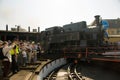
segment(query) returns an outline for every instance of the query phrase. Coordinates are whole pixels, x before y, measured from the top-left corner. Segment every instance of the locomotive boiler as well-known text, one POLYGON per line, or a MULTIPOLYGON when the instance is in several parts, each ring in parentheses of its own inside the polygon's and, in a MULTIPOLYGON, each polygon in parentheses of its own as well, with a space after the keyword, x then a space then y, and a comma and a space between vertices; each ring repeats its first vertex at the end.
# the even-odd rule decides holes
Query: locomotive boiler
POLYGON ((96 16, 95 17, 95 22, 94 26, 90 27, 92 26, 87 26, 86 21, 84 21, 73 23, 68 24, 63 26, 64 27, 57 26, 49 28, 48 27, 45 31, 41 32, 41 44, 46 54, 47 53, 59 53, 70 52, 68 53, 83 52, 80 54, 84 54, 85 50, 86 52, 86 47, 95 47, 102 46, 104 41, 104 32, 105 32, 103 28, 102 27, 101 20, 99 15, 98 15, 96 16))

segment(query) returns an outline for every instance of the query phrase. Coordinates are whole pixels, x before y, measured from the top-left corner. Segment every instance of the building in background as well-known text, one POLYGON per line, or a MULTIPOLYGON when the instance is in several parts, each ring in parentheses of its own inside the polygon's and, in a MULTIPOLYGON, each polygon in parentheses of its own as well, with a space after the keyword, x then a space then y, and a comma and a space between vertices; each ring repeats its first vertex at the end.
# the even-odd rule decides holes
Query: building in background
POLYGON ((120 18, 116 19, 104 19, 107 20, 109 24, 109 28, 107 30, 109 38, 108 41, 113 42, 119 42, 120 40, 120 18))
POLYGON ((11 41, 15 39, 24 40, 31 41, 29 40, 39 42, 40 38, 40 30, 39 29, 41 28, 38 27, 38 32, 37 29, 34 29, 31 33, 30 31, 30 27, 28 27, 28 31, 24 29, 19 26, 15 27, 16 28, 11 28, 10 32, 8 29, 8 25, 6 25, 6 30, 0 30, 0 40, 6 41, 7 40, 11 40, 11 41))

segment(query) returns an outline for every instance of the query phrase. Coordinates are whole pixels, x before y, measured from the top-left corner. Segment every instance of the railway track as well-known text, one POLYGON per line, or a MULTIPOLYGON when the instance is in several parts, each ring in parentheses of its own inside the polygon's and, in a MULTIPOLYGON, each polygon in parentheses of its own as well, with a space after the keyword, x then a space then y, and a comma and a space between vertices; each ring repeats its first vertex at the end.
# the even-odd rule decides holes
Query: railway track
POLYGON ((56 80, 57 72, 57 70, 55 70, 51 72, 48 76, 43 79, 45 80, 56 80))
POLYGON ((67 64, 63 66, 58 68, 51 72, 48 76, 43 79, 46 80, 84 80, 86 79, 82 79, 82 77, 81 73, 78 73, 77 70, 77 64, 75 65, 72 63, 68 63, 70 64, 67 64), (61 74, 60 73, 63 73, 62 74, 61 74), (60 74, 60 75, 59 77, 59 74, 60 74), (65 74, 63 75, 62 75, 63 74, 65 74))
POLYGON ((63 66, 60 67, 56 69, 54 69, 51 73, 50 72, 48 76, 43 79, 45 80, 56 80, 57 76, 57 74, 62 67, 63 69, 63 66))
POLYGON ((49 74, 54 76, 48 76, 52 78, 46 79, 47 80, 120 80, 119 73, 118 73, 115 71, 111 69, 110 70, 108 65, 107 67, 108 63, 107 65, 106 63, 107 68, 103 66, 105 65, 105 63, 103 64, 102 62, 100 65, 100 61, 97 65, 96 62, 94 64, 93 62, 88 64, 89 63, 83 62, 79 62, 81 63, 74 65, 76 64, 70 63, 69 63, 64 66, 59 68, 58 71, 55 72, 54 70, 52 73, 53 74, 49 74))
POLYGON ((80 72, 79 74, 77 71, 77 63, 75 66, 72 62, 68 67, 68 71, 67 69, 68 73, 68 76, 70 80, 85 80, 81 78, 83 77, 82 76, 80 72))

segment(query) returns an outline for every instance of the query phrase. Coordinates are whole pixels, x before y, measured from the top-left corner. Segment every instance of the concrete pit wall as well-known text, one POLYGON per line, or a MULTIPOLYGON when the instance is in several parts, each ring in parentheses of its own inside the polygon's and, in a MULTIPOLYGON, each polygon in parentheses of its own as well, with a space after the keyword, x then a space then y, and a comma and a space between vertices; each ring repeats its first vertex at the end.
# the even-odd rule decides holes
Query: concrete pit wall
POLYGON ((43 80, 44 76, 45 77, 52 71, 56 68, 61 66, 65 64, 66 64, 66 59, 64 58, 59 58, 61 59, 56 59, 56 60, 49 63, 44 66, 40 72, 37 78, 37 80, 43 80))

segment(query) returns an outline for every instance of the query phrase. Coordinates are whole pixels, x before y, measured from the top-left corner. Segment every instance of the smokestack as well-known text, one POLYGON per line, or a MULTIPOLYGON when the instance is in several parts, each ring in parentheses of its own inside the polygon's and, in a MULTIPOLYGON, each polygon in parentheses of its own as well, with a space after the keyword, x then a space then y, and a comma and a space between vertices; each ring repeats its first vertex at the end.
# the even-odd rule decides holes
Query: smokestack
POLYGON ((17 26, 17 32, 19 32, 20 26, 17 26))
POLYGON ((37 29, 33 29, 33 32, 37 32, 37 29))
POLYGON ((40 32, 40 27, 38 27, 38 32, 40 32))
POLYGON ((6 24, 6 31, 8 31, 8 24, 6 24))
POLYGON ((95 18, 95 19, 97 26, 100 26, 100 15, 96 15, 95 18))
POLYGON ((28 32, 30 32, 30 25, 28 28, 28 32))
POLYGON ((70 24, 73 24, 73 22, 70 22, 70 24))

